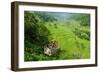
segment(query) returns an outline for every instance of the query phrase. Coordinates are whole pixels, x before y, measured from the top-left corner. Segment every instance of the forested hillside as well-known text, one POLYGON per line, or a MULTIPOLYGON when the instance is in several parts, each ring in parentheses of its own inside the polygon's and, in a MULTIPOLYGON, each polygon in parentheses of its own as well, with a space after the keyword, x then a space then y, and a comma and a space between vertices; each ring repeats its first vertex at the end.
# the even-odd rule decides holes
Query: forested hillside
POLYGON ((24 26, 25 30, 24 47, 25 51, 24 56, 25 61, 34 61, 51 60, 59 60, 76 59, 83 59, 90 58, 90 15, 88 14, 73 13, 59 12, 49 12, 29 11, 25 11, 24 14, 24 26), (46 54, 44 51, 45 48, 57 49, 56 52, 54 52, 50 54, 46 54))

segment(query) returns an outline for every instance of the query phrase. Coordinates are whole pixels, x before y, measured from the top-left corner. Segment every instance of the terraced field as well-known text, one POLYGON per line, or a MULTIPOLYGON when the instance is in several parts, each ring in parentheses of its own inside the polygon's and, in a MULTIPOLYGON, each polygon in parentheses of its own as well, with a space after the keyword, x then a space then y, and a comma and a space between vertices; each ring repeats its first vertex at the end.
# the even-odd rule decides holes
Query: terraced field
POLYGON ((90 51, 89 53, 90 49, 90 42, 88 40, 82 39, 76 36, 73 32, 75 26, 72 24, 74 26, 70 26, 66 24, 57 24, 55 28, 55 25, 53 25, 53 22, 50 26, 47 22, 46 26, 52 34, 50 37, 54 38, 53 39, 57 40, 61 49, 62 51, 63 49, 63 52, 60 56, 61 59, 70 59, 85 58, 89 58, 90 56, 90 51))

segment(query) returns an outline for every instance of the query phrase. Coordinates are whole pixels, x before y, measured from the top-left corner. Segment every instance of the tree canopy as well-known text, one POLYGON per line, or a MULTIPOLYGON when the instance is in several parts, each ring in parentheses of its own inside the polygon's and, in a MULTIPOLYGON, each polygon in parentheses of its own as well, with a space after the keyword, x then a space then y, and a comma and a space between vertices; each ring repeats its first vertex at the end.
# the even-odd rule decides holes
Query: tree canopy
MULTIPOLYGON (((39 46, 43 46, 43 45, 48 43, 48 37, 50 34, 49 30, 41 23, 40 18, 36 16, 36 15, 29 12, 25 11, 25 20, 24 18, 25 22, 25 41, 26 41, 33 43, 39 46)), ((26 43, 27 43, 28 42, 26 42, 26 43)))

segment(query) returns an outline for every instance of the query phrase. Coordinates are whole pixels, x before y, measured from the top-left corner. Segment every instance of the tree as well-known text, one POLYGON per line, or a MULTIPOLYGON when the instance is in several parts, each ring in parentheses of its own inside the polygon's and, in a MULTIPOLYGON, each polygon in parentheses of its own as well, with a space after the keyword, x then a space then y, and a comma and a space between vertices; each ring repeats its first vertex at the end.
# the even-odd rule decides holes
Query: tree
MULTIPOLYGON (((48 37, 50 34, 49 30, 41 23, 41 19, 35 14, 31 12, 27 11, 25 11, 24 15, 24 19, 25 23, 23 24, 25 24, 24 29, 25 27, 25 45, 29 44, 28 43, 28 42, 34 44, 35 44, 40 47, 44 46, 44 45, 48 44, 49 40, 48 41, 48 37)), ((27 46, 26 45, 26 47, 27 47, 27 46)))
POLYGON ((73 19, 80 22, 81 26, 89 26, 90 24, 90 15, 88 14, 74 14, 69 18, 72 19, 73 19))

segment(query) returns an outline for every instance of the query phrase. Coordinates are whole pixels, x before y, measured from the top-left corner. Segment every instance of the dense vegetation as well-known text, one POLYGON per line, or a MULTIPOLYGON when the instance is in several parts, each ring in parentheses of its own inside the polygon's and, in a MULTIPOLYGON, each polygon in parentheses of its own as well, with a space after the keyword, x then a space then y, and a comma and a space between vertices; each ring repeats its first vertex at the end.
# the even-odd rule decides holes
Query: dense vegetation
POLYGON ((74 13, 70 14, 72 13, 56 12, 41 12, 29 11, 25 11, 24 14, 24 21, 25 27, 24 25, 25 31, 25 39, 24 43, 25 53, 24 57, 25 61, 33 61, 48 60, 52 60, 73 59, 79 59, 90 58, 90 15, 88 14, 81 14, 77 13, 77 14, 74 13), (56 54, 49 56, 45 54, 44 53, 44 46, 49 44, 52 40, 56 40, 57 41, 60 48, 59 49, 56 54))

